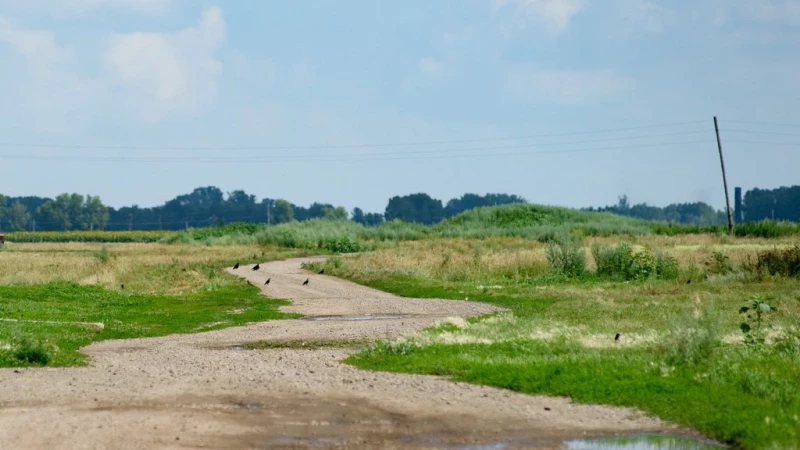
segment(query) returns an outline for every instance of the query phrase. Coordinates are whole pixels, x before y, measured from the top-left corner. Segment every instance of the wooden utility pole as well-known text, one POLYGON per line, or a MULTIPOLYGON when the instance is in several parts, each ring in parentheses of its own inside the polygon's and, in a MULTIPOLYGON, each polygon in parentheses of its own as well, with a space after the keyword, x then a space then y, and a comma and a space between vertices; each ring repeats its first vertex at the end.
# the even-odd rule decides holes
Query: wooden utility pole
POLYGON ((733 228, 734 226, 728 191, 727 181, 722 148, 719 130, 717 117, 714 115, 714 125, 720 160, 725 193, 728 225, 728 231, 729 235, 733 235, 733 228))

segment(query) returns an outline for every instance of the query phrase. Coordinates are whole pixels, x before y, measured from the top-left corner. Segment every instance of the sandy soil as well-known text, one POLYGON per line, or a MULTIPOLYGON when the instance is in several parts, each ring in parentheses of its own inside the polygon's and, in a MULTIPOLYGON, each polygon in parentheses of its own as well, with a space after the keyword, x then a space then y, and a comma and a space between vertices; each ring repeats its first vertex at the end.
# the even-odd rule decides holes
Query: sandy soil
POLYGON ((573 404, 567 399, 517 394, 497 389, 450 382, 439 377, 366 372, 338 362, 356 349, 300 349, 240 350, 240 344, 262 340, 309 339, 378 339, 410 333, 446 316, 468 317, 496 311, 496 307, 476 302, 401 298, 324 275, 310 274, 299 267, 307 258, 262 264, 258 272, 247 266, 226 270, 261 286, 267 296, 292 300, 293 304, 282 310, 305 314, 303 320, 275 321, 199 334, 100 342, 83 349, 91 358, 90 368, 0 370, 0 448, 67 448, 71 449, 162 448, 559 448, 563 439, 645 431, 678 430, 672 426, 625 408, 573 404), (318 316, 400 315, 404 317, 369 320, 312 320, 318 316), (272 280, 269 286, 262 285, 269 276, 272 280))

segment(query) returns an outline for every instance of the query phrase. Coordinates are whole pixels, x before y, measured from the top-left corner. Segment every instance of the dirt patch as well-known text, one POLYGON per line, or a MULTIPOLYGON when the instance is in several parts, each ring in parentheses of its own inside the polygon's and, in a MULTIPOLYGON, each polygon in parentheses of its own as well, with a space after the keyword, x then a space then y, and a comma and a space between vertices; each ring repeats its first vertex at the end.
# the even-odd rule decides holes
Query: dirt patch
POLYGON ((0 448, 296 448, 559 448, 562 439, 639 431, 665 431, 677 428, 625 408, 572 404, 568 399, 518 394, 503 390, 452 382, 438 377, 362 371, 339 362, 355 349, 323 347, 317 349, 279 348, 243 350, 245 344, 260 341, 359 341, 403 336, 447 317, 467 317, 496 312, 498 308, 477 302, 402 298, 330 277, 310 274, 299 267, 307 258, 262 264, 259 272, 247 267, 225 270, 248 279, 271 297, 289 299, 293 303, 281 310, 312 316, 389 316, 378 320, 297 320, 273 321, 204 333, 95 343, 83 349, 92 359, 87 368, 0 370, 0 448), (273 278, 269 286, 262 286, 267 277, 273 278))

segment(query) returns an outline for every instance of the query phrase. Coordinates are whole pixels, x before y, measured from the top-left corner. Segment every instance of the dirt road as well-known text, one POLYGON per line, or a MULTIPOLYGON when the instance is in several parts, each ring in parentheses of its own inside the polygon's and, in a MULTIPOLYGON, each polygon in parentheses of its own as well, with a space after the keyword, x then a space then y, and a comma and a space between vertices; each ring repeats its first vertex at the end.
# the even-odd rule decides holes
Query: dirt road
POLYGON ((411 333, 443 317, 480 315, 494 311, 495 307, 475 302, 401 298, 330 277, 310 274, 299 267, 307 258, 262 264, 258 272, 247 266, 225 270, 249 279, 271 297, 290 299, 294 303, 282 310, 305 314, 303 320, 273 321, 206 333, 94 343, 83 350, 92 358, 90 368, 0 370, 0 448, 18 449, 37 448, 100 449, 129 448, 559 448, 562 439, 636 431, 672 429, 668 425, 622 408, 570 404, 566 399, 517 394, 497 389, 450 382, 439 377, 366 372, 340 363, 354 349, 298 349, 240 350, 241 343, 263 340, 310 339, 378 339, 411 333), (345 321, 343 317, 312 320, 320 316, 401 315, 405 317, 345 321), (270 286, 262 286, 268 276, 272 279, 270 286))

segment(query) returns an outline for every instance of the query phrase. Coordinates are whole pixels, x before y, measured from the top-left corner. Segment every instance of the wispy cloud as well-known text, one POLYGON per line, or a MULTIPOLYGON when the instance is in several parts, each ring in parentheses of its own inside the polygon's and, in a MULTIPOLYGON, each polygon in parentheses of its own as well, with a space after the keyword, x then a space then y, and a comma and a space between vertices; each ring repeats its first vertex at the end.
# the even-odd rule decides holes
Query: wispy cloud
POLYGON ((39 72, 43 75, 53 66, 71 60, 73 56, 71 50, 57 43, 54 35, 51 31, 43 30, 26 29, 18 26, 10 19, 0 16, 0 43, 4 43, 10 46, 39 72))
POLYGON ((516 8, 518 13, 522 14, 526 18, 534 21, 544 27, 549 31, 557 34, 563 32, 568 26, 574 17, 586 8, 584 0, 494 0, 494 6, 496 11, 510 6, 516 8))
POLYGON ((217 80, 222 71, 222 64, 217 58, 216 53, 225 38, 225 24, 221 10, 215 6, 205 11, 198 25, 174 32, 140 32, 121 34, 113 37, 111 44, 105 55, 105 61, 111 72, 121 84, 155 101, 162 110, 173 110, 177 108, 192 108, 205 101, 213 98, 216 92, 217 80))
POLYGON ((627 77, 619 75, 610 70, 589 70, 585 71, 545 69, 526 67, 518 67, 511 70, 508 77, 508 85, 515 93, 532 96, 538 100, 556 104, 572 105, 596 102, 610 98, 627 91, 634 86, 634 81, 627 77))
POLYGON ((436 77, 440 75, 442 71, 442 63, 438 61, 431 57, 425 57, 420 60, 419 65, 419 70, 424 74, 431 77, 436 77))

